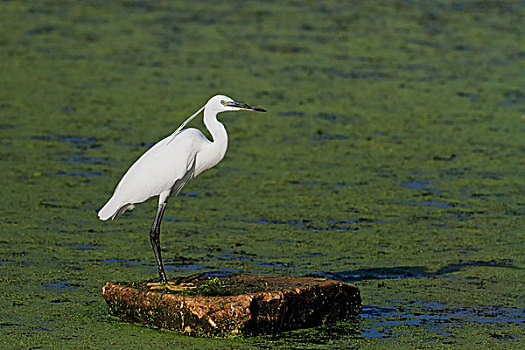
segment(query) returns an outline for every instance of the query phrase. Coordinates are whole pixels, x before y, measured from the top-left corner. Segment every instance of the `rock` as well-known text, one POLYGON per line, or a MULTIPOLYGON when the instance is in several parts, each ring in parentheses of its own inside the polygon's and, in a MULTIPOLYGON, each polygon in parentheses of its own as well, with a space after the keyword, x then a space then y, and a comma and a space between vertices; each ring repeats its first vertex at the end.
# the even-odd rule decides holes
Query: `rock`
POLYGON ((150 290, 147 286, 148 281, 136 283, 127 283, 107 282, 103 289, 103 295, 109 307, 110 314, 128 322, 137 322, 173 330, 187 335, 208 336, 253 335, 265 333, 277 333, 282 331, 316 326, 356 316, 362 308, 359 289, 354 285, 332 280, 303 277, 277 277, 247 274, 217 274, 205 273, 177 279, 175 283, 193 283, 197 288, 177 293, 168 293, 164 291, 150 290))

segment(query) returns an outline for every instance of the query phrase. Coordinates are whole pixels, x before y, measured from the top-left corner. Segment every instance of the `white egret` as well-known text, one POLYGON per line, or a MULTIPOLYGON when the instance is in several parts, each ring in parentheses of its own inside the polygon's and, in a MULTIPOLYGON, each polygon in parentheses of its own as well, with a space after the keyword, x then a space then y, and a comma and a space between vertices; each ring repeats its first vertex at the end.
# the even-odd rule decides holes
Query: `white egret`
POLYGON ((192 179, 204 171, 214 166, 222 160, 228 147, 228 134, 223 124, 217 120, 217 114, 221 112, 243 110, 266 112, 264 109, 237 102, 224 95, 218 95, 211 98, 205 105, 189 118, 173 133, 155 144, 138 159, 126 172, 117 186, 113 195, 97 214, 101 220, 113 219, 135 206, 153 197, 158 195, 158 209, 150 233, 150 239, 156 260, 161 284, 168 284, 161 257, 160 240, 160 227, 169 194, 175 195, 192 179), (182 130, 189 122, 199 114, 204 109, 204 124, 214 140, 209 141, 200 130, 192 128, 182 130))

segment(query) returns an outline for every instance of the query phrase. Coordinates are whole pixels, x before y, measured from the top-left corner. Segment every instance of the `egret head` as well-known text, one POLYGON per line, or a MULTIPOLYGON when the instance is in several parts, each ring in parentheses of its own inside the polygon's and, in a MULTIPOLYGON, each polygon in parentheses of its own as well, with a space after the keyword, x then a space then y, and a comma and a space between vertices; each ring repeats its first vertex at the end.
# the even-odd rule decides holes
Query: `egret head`
POLYGON ((251 106, 246 104, 235 101, 228 96, 220 95, 216 95, 207 102, 206 107, 208 109, 216 110, 217 112, 230 111, 244 110, 265 112, 267 111, 263 108, 251 106))

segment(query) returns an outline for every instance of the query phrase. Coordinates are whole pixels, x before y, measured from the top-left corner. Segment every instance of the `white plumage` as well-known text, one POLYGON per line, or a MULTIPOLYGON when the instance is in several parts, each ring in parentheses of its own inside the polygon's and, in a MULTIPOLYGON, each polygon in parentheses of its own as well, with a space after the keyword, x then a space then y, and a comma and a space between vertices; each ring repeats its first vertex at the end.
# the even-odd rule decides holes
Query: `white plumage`
MULTIPOLYGON (((135 204, 141 203, 152 197, 162 195, 164 200, 168 197, 170 193, 177 194, 187 182, 197 175, 195 169, 197 153, 212 143, 197 129, 188 129, 181 132, 175 138, 171 135, 158 142, 139 158, 127 171, 119 183, 113 195, 103 208, 99 211, 98 215, 101 220, 113 219, 128 209, 132 209, 135 204)), ((203 170, 202 164, 198 169, 203 170)))
POLYGON ((135 205, 143 202, 155 196, 159 196, 159 207, 150 234, 151 241, 157 260, 161 281, 167 281, 164 273, 160 256, 160 245, 159 241, 160 225, 168 197, 172 194, 177 194, 185 184, 204 171, 214 166, 224 158, 228 144, 228 135, 222 123, 217 120, 217 114, 226 111, 244 110, 265 111, 264 109, 236 102, 224 95, 218 95, 211 98, 203 107, 184 122, 175 132, 158 142, 142 155, 127 171, 117 186, 113 195, 97 214, 101 220, 113 219, 127 210, 133 209, 135 205), (182 130, 184 126, 199 114, 204 109, 204 122, 214 141, 208 140, 202 132, 193 128, 182 130))

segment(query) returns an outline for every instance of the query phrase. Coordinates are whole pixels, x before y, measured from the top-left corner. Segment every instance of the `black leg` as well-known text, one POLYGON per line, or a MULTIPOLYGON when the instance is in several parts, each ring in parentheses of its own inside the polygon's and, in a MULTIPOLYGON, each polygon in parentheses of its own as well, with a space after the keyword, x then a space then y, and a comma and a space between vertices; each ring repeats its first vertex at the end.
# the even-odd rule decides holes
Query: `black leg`
POLYGON ((161 256, 160 241, 159 237, 160 235, 160 226, 163 216, 166 205, 166 202, 159 206, 154 222, 150 231, 150 240, 154 251, 158 269, 159 273, 159 277, 161 282, 167 283, 167 279, 164 270, 161 256))

